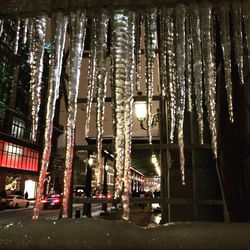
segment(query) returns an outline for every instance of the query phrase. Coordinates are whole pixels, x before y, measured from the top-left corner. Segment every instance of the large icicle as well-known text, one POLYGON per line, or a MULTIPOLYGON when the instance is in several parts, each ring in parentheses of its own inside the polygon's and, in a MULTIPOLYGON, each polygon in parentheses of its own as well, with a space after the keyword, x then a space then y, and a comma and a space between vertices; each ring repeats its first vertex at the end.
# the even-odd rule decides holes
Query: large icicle
POLYGON ((186 48, 185 27, 186 13, 186 9, 185 5, 179 4, 176 8, 176 26, 177 46, 176 50, 177 56, 176 54, 177 72, 177 120, 178 136, 178 140, 180 155, 180 168, 181 172, 182 184, 185 185, 185 171, 184 164, 185 166, 184 147, 184 143, 183 128, 184 122, 185 100, 185 75, 186 59, 185 46, 186 48))
POLYGON ((190 28, 191 30, 190 19, 190 15, 188 11, 186 18, 186 101, 187 111, 192 112, 192 50, 191 35, 190 28))
POLYGON ((136 13, 136 17, 135 34, 135 63, 136 71, 135 69, 136 75, 136 81, 135 79, 136 85, 136 90, 137 92, 141 92, 141 82, 140 84, 141 78, 141 30, 142 26, 141 13, 137 12, 139 13, 136 13))
POLYGON ((166 33, 167 53, 167 67, 168 71, 167 86, 167 93, 168 106, 170 121, 170 133, 169 138, 171 143, 173 143, 174 139, 174 133, 176 122, 176 99, 177 95, 176 88, 176 64, 175 43, 175 38, 174 33, 175 35, 174 22, 174 9, 171 8, 166 10, 166 33))
POLYGON ((16 30, 16 34, 14 48, 14 53, 16 54, 18 53, 19 41, 20 33, 20 29, 21 19, 19 18, 17 19, 16 30))
POLYGON ((4 22, 3 20, 0 20, 0 37, 2 35, 4 22))
MULTIPOLYGON (((103 11, 97 19, 97 49, 96 53, 97 57, 96 64, 97 73, 97 77, 96 84, 97 82, 96 91, 96 96, 97 100, 96 109, 96 115, 97 137, 97 165, 98 163, 96 174, 99 175, 102 171, 103 167, 102 146, 102 142, 104 121, 105 103, 106 92, 107 74, 106 64, 107 44, 107 38, 108 18, 106 13, 103 9, 103 11)), ((100 177, 100 183, 97 183, 98 187, 102 185, 102 180, 100 177)))
POLYGON ((222 2, 219 4, 220 16, 220 22, 221 40, 221 44, 223 53, 224 67, 225 82, 227 95, 228 108, 229 118, 232 123, 234 120, 233 110, 232 91, 231 69, 231 46, 230 37, 229 16, 229 3, 227 2, 222 2))
POLYGON ((250 2, 248 0, 244 0, 242 3, 243 20, 244 22, 244 28, 246 36, 247 47, 248 49, 248 60, 250 63, 250 2))
POLYGON ((197 4, 193 4, 190 8, 191 34, 191 38, 193 50, 192 49, 193 55, 193 66, 194 84, 195 102, 197 117, 198 126, 199 140, 200 144, 204 143, 203 135, 204 131, 203 112, 203 93, 202 74, 203 76, 202 69, 202 60, 201 39, 201 31, 200 14, 200 10, 198 5, 197 4))
POLYGON ((115 190, 115 198, 119 198, 121 196, 123 187, 123 179, 122 179, 124 171, 124 147, 125 143, 124 132, 124 95, 126 79, 127 67, 128 67, 126 58, 127 56, 127 34, 128 18, 126 15, 124 10, 116 10, 113 16, 112 25, 113 25, 112 34, 112 56, 114 65, 113 72, 114 81, 115 99, 115 127, 116 131, 115 144, 115 167, 116 171, 115 190))
POLYGON ((51 141, 53 129, 53 121, 55 110, 56 99, 57 99, 59 93, 60 79, 61 73, 63 52, 64 48, 67 25, 67 18, 62 13, 58 12, 52 16, 52 21, 55 26, 53 39, 52 43, 51 66, 49 78, 49 82, 48 99, 46 109, 46 117, 44 137, 44 146, 43 150, 39 179, 36 195, 36 199, 34 208, 33 219, 37 219, 39 217, 40 209, 40 205, 43 192, 44 184, 47 170, 50 158, 51 150, 51 141))
POLYGON ((88 74, 88 78, 87 97, 86 118, 85 129, 85 137, 87 138, 89 134, 89 130, 91 117, 92 101, 93 99, 95 86, 96 80, 96 33, 97 35, 96 26, 96 19, 93 17, 91 20, 92 23, 91 23, 90 52, 90 60, 88 74))
POLYGON ((212 6, 208 4, 203 4, 201 7, 201 24, 202 32, 201 36, 202 38, 202 42, 204 66, 204 75, 205 97, 206 105, 207 109, 209 126, 211 134, 212 142, 212 147, 213 153, 215 158, 217 158, 217 139, 216 116, 216 71, 215 60, 214 37, 212 9, 212 6))
POLYGON ((160 16, 160 34, 158 34, 158 35, 160 42, 160 53, 159 57, 160 69, 160 89, 162 97, 165 97, 167 94, 167 52, 167 48, 166 29, 166 20, 165 11, 163 11, 160 16))
POLYGON ((233 22, 233 26, 234 42, 235 55, 238 68, 240 83, 243 84, 244 84, 243 64, 243 41, 242 26, 242 22, 241 3, 238 1, 234 1, 230 4, 232 4, 233 22))
POLYGON ((28 26, 29 18, 25 18, 24 20, 23 33, 23 43, 25 44, 27 42, 27 38, 28 26))
POLYGON ((33 47, 34 41, 33 43, 34 31, 34 22, 33 18, 31 18, 29 24, 28 42, 29 47, 28 56, 28 61, 30 65, 31 67, 33 63, 33 47))
POLYGON ((147 108, 147 129, 149 141, 149 144, 152 144, 152 134, 151 130, 152 118, 152 113, 153 95, 154 73, 154 64, 156 55, 157 35, 157 10, 155 9, 151 9, 146 13, 145 18, 145 41, 146 63, 146 76, 147 108))
POLYGON ((46 16, 39 16, 41 17, 37 17, 34 21, 34 29, 32 45, 31 45, 33 49, 32 53, 31 70, 31 85, 32 107, 32 137, 33 141, 36 141, 38 125, 39 117, 39 113, 41 101, 41 95, 43 67, 44 46, 45 42, 46 28, 46 16))
POLYGON ((72 167, 72 163, 74 154, 75 130, 75 124, 77 112, 77 101, 80 78, 82 56, 84 48, 84 44, 86 31, 86 12, 78 10, 70 15, 71 32, 70 37, 70 67, 69 72, 68 101, 67 123, 66 134, 66 149, 65 162, 64 181, 63 210, 62 217, 64 218, 68 217, 68 205, 70 189, 71 185, 72 167))
POLYGON ((132 122, 133 100, 133 96, 134 74, 134 68, 135 60, 134 56, 135 36, 135 30, 134 13, 130 12, 128 16, 129 16, 128 31, 128 63, 127 78, 125 84, 125 156, 124 179, 124 191, 122 195, 123 211, 122 218, 128 221, 129 217, 129 202, 131 179, 130 171, 131 165, 131 155, 132 133, 132 122))

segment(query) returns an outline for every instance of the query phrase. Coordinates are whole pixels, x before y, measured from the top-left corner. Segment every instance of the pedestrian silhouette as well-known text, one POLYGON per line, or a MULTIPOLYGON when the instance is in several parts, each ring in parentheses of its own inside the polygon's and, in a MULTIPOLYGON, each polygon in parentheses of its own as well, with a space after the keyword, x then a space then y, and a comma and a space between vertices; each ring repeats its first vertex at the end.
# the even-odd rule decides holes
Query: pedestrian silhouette
POLYGON ((28 199, 28 193, 26 191, 24 197, 25 195, 25 199, 28 199))

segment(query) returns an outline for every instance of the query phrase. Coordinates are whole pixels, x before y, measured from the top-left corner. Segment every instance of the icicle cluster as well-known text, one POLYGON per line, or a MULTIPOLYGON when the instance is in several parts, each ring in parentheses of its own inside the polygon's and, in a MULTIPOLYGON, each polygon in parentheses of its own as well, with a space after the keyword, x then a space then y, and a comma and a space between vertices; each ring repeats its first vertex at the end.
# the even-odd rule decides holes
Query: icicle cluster
POLYGON ((19 43, 20 29, 21 20, 19 17, 17 20, 16 30, 16 34, 14 48, 14 53, 17 54, 18 52, 19 43))
POLYGON ((2 20, 0 20, 0 36, 1 36, 3 31, 4 21, 2 20))
POLYGON ((86 31, 86 11, 80 11, 80 10, 70 14, 70 25, 71 29, 70 38, 70 70, 68 92, 69 93, 68 98, 67 124, 66 133, 66 151, 65 160, 64 183, 63 210, 62 217, 65 218, 68 216, 68 204, 71 185, 72 168, 74 153, 75 131, 75 126, 77 111, 77 101, 80 77, 82 57, 84 48, 84 44, 86 31))
POLYGON ((32 42, 32 55, 30 59, 31 73, 31 83, 32 109, 32 137, 33 141, 36 141, 38 125, 39 117, 39 113, 41 101, 42 78, 43 70, 43 63, 44 49, 46 29, 46 16, 42 16, 33 20, 34 30, 32 30, 33 34, 31 35, 33 39, 32 42))
POLYGON ((51 141, 53 129, 53 121, 55 109, 56 99, 58 98, 60 81, 62 64, 63 51, 64 49, 66 32, 68 20, 66 16, 59 12, 52 15, 52 21, 54 26, 53 35, 52 47, 51 62, 51 66, 49 78, 49 82, 48 99, 46 109, 46 116, 44 138, 44 146, 42 156, 40 172, 39 176, 39 180, 36 195, 36 200, 34 208, 33 219, 37 219, 39 217, 40 209, 40 204, 43 192, 46 174, 50 158, 51 152, 51 141))

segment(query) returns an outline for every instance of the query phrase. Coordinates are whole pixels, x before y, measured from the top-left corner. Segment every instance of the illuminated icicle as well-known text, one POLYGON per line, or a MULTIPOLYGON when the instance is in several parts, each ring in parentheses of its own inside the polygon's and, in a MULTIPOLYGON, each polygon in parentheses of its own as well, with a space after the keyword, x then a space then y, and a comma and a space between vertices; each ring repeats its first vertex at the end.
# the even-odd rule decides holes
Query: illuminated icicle
POLYGON ((86 118, 85 129, 85 137, 87 138, 89 134, 89 131, 91 116, 92 102, 94 94, 94 90, 96 81, 96 33, 97 35, 96 26, 96 19, 94 18, 92 18, 91 30, 90 47, 90 60, 88 74, 88 78, 87 97, 86 118))
POLYGON ((54 34, 52 43, 51 66, 50 72, 49 79, 48 99, 46 109, 46 117, 44 137, 44 146, 43 150, 39 179, 36 195, 36 200, 34 208, 33 219, 37 219, 39 217, 41 200, 43 192, 44 184, 47 170, 50 158, 51 150, 51 141, 53 129, 53 121, 55 109, 56 100, 58 96, 59 91, 62 62, 63 53, 67 26, 67 18, 63 14, 59 12, 52 16, 52 21, 55 26, 54 34))
POLYGON ((27 37, 28 25, 29 19, 27 18, 24 19, 23 34, 23 43, 25 44, 27 41, 27 37))
POLYGON ((225 82, 227 95, 228 108, 229 118, 232 123, 234 120, 233 111, 232 90, 231 69, 231 46, 230 37, 229 16, 229 3, 227 2, 222 2, 224 3, 220 3, 219 8, 220 6, 220 20, 221 28, 220 26, 221 36, 221 44, 223 53, 224 67, 225 82))
POLYGON ((241 85, 242 84, 244 84, 243 64, 243 39, 242 30, 241 3, 238 1, 233 1, 232 3, 233 23, 234 44, 235 54, 239 75, 241 85))
POLYGON ((3 20, 0 20, 0 37, 2 35, 4 22, 3 20))
POLYGON ((34 20, 32 19, 30 19, 29 28, 28 43, 29 44, 28 59, 29 64, 32 65, 33 61, 33 44, 34 28, 34 20))
POLYGON ((151 9, 145 16, 145 41, 146 63, 146 73, 147 105, 147 129, 149 141, 149 144, 152 144, 152 134, 151 130, 152 118, 152 112, 153 94, 154 72, 154 63, 156 55, 155 50, 156 50, 157 40, 157 24, 156 20, 157 16, 157 12, 156 9, 151 9))
POLYGON ((166 18, 164 14, 162 12, 160 19, 160 53, 159 57, 160 67, 160 89, 162 97, 165 97, 167 94, 167 53, 167 48, 166 29, 166 18))
POLYGON ((18 52, 19 43, 20 31, 20 26, 21 22, 20 18, 17 19, 16 30, 16 34, 14 48, 14 53, 17 54, 18 52))
POLYGON ((139 13, 136 14, 136 18, 135 41, 135 63, 136 71, 135 69, 136 75, 136 81, 135 79, 136 85, 136 90, 137 92, 141 92, 141 82, 140 84, 141 78, 141 27, 142 25, 141 14, 139 13))
POLYGON ((246 35, 246 40, 248 51, 248 59, 250 63, 250 2, 247 0, 246 0, 242 2, 243 22, 244 20, 244 28, 246 35))
POLYGON ((212 147, 213 153, 215 158, 217 158, 217 139, 216 116, 216 72, 215 59, 213 26, 212 13, 212 9, 211 5, 205 4, 201 6, 201 14, 202 42, 204 66, 204 75, 205 97, 206 105, 207 109, 209 126, 211 134, 212 140, 212 147))
POLYGON ((186 95, 187 111, 192 112, 192 46, 191 42, 190 23, 190 17, 189 13, 187 13, 186 22, 186 95))
POLYGON ((134 52, 135 42, 134 44, 135 38, 135 29, 134 14, 130 12, 128 16, 129 16, 128 22, 128 65, 127 78, 125 84, 125 152, 124 183, 124 191, 122 195, 123 211, 122 218, 128 221, 129 217, 129 202, 131 179, 130 180, 131 157, 132 132, 132 122, 133 100, 133 96, 134 74, 134 67, 135 61, 134 52))
MULTIPOLYGON (((96 90, 96 96, 97 100, 96 109, 96 115, 97 137, 97 164, 98 162, 97 170, 97 174, 101 173, 103 168, 102 145, 102 140, 104 129, 103 130, 104 123, 105 101, 106 94, 107 72, 106 65, 107 43, 107 37, 108 19, 107 15, 104 11, 97 19, 97 47, 96 56, 97 54, 96 62, 97 76, 96 85, 97 83, 96 90)), ((97 183, 98 187, 102 184, 102 180, 100 179, 101 183, 97 183)))
POLYGON ((33 48, 32 56, 31 69, 31 83, 30 88, 31 86, 32 108, 32 141, 36 141, 38 125, 39 117, 39 113, 41 101, 41 87, 42 83, 43 65, 44 47, 46 31, 46 18, 45 16, 41 16, 34 20, 34 32, 32 48, 33 48))
POLYGON ((190 18, 191 23, 190 27, 191 29, 191 38, 193 50, 193 66, 194 84, 195 102, 197 117, 198 126, 199 140, 200 144, 204 143, 203 135, 204 131, 203 112, 203 99, 202 70, 202 60, 201 39, 201 31, 200 14, 200 10, 198 5, 197 4, 193 4, 190 8, 190 18))
POLYGON ((113 75, 114 79, 115 101, 115 136, 115 166, 116 170, 115 193, 115 198, 119 198, 122 193, 123 184, 124 160, 124 145, 125 141, 124 134, 124 101, 125 91, 124 87, 126 82, 126 76, 128 64, 126 59, 127 55, 127 34, 128 18, 126 15, 124 10, 116 10, 113 16, 112 25, 113 25, 112 34, 112 49, 111 51, 114 64, 114 70, 113 75))
POLYGON ((70 18, 71 29, 70 40, 70 61, 68 95, 68 106, 67 117, 66 140, 65 168, 64 177, 64 181, 63 210, 62 217, 65 218, 68 216, 68 207, 70 190, 71 184, 72 168, 72 164, 74 154, 75 132, 75 124, 77 112, 77 101, 80 78, 82 56, 84 48, 84 44, 86 31, 86 11, 76 11, 75 13, 71 13, 70 18))
POLYGON ((186 35, 185 31, 186 9, 184 5, 181 4, 176 7, 176 28, 177 44, 176 53, 177 81, 177 122, 178 136, 178 140, 180 155, 180 167, 182 180, 182 184, 185 185, 185 171, 184 164, 185 166, 184 149, 184 143, 183 128, 184 122, 185 100, 185 75, 186 59, 186 55, 185 51, 186 43, 185 44, 186 39, 185 35, 186 35))
POLYGON ((167 73, 168 77, 167 79, 168 105, 170 121, 170 133, 169 138, 171 143, 173 143, 174 139, 174 133, 176 122, 176 99, 177 95, 176 88, 176 63, 175 44, 175 40, 174 36, 175 32, 174 27, 174 18, 173 20, 174 10, 172 9, 167 9, 166 12, 166 30, 167 62, 167 67, 168 71, 167 73))

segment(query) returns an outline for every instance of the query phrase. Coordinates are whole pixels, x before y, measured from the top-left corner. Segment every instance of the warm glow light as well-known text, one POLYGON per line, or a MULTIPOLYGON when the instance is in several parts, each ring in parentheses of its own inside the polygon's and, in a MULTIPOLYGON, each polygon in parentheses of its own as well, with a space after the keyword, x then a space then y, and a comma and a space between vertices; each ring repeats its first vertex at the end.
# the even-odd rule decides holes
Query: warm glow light
POLYGON ((92 166, 94 161, 92 157, 90 157, 88 161, 88 163, 91 167, 92 166))
POLYGON ((146 101, 136 101, 135 104, 135 113, 138 120, 144 120, 146 118, 147 114, 147 108, 146 101))
POLYGON ((153 154, 151 158, 151 162, 155 165, 157 163, 157 159, 155 154, 153 154))

